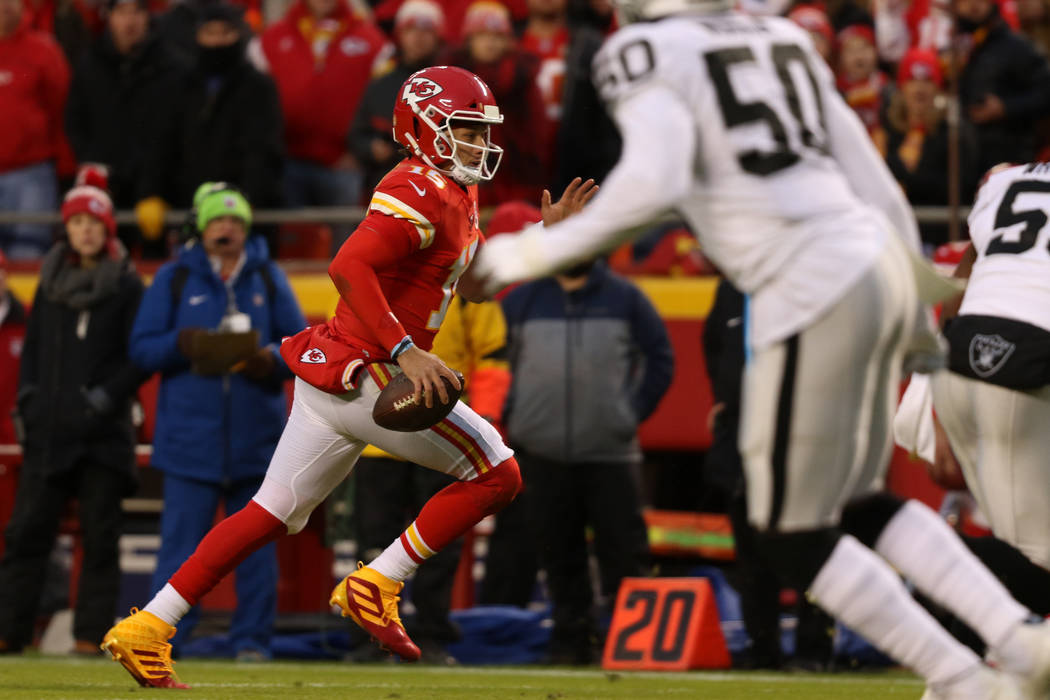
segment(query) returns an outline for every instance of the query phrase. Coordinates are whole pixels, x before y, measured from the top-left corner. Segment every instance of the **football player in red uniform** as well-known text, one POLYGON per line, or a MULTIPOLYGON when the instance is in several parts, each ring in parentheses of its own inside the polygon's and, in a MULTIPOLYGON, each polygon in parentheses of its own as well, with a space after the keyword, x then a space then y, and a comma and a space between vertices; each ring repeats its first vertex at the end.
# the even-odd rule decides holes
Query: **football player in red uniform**
MULTIPOLYGON (((364 221, 338 252, 328 271, 341 296, 334 318, 285 340, 280 352, 296 376, 294 405, 261 487, 247 507, 218 524, 149 604, 111 628, 101 645, 145 687, 182 687, 173 672, 169 642, 181 617, 251 552, 282 535, 302 530, 311 511, 347 476, 367 443, 405 459, 455 476, 459 480, 430 498, 412 524, 380 556, 341 581, 330 600, 387 648, 409 661, 421 655, 399 621, 397 600, 404 581, 423 561, 513 499, 522 485, 517 464, 496 430, 466 405, 458 402, 448 417, 427 430, 406 434, 377 427, 370 414, 377 395, 398 371, 407 375, 426 404, 449 401, 441 376, 460 386, 454 373, 429 349, 462 275, 484 238, 478 226, 477 182, 492 178, 503 151, 489 140, 489 128, 504 119, 484 82, 464 69, 443 66, 424 69, 407 78, 394 109, 395 138, 410 154, 378 184, 364 221)), ((592 181, 572 183, 556 204, 545 191, 541 202, 545 223, 552 223, 578 211, 596 191, 592 181)))

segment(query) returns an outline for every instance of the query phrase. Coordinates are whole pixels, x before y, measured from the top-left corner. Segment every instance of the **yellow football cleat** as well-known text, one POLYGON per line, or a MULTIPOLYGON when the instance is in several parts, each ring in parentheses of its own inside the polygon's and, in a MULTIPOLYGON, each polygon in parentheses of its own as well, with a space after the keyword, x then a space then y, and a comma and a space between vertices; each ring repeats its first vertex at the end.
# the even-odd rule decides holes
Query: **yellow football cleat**
POLYGON ((399 618, 398 609, 399 594, 404 584, 393 580, 359 562, 357 571, 347 577, 333 589, 330 604, 339 606, 344 617, 349 616, 384 647, 407 661, 417 661, 420 656, 420 650, 408 636, 399 618))
POLYGON ((167 640, 174 636, 176 629, 151 613, 132 608, 130 616, 120 621, 107 632, 100 647, 124 667, 141 686, 148 687, 185 689, 189 686, 179 682, 174 672, 171 657, 171 646, 167 640))

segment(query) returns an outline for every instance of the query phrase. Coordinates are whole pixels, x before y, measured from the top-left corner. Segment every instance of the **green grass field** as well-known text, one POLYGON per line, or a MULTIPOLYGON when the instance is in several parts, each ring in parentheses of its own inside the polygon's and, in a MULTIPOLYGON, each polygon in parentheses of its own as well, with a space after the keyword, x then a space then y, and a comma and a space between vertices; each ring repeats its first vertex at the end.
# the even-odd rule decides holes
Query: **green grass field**
POLYGON ((487 698, 519 698, 525 700, 630 700, 676 698, 723 700, 782 698, 814 700, 907 698, 916 700, 923 694, 922 684, 912 675, 898 671, 876 674, 787 674, 734 672, 642 673, 536 667, 499 667, 439 668, 389 664, 365 665, 330 662, 277 662, 251 665, 228 662, 188 660, 176 666, 182 680, 194 687, 188 691, 143 690, 117 664, 107 659, 80 660, 51 657, 0 658, 0 698, 21 700, 54 699, 140 700, 171 695, 188 700, 238 700, 315 698, 321 700, 389 700, 487 698))

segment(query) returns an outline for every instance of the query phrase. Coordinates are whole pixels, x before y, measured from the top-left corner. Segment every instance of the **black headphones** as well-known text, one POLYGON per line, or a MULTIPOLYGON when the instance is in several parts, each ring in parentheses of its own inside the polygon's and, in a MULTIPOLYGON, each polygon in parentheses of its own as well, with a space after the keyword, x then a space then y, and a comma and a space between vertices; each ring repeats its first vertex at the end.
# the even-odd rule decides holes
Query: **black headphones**
POLYGON ((251 205, 249 198, 237 185, 226 181, 217 181, 210 184, 208 188, 200 192, 195 192, 194 203, 189 210, 180 232, 179 241, 183 243, 191 239, 196 238, 202 233, 197 224, 197 220, 199 212, 195 201, 202 200, 211 195, 221 192, 232 192, 240 195, 251 205))

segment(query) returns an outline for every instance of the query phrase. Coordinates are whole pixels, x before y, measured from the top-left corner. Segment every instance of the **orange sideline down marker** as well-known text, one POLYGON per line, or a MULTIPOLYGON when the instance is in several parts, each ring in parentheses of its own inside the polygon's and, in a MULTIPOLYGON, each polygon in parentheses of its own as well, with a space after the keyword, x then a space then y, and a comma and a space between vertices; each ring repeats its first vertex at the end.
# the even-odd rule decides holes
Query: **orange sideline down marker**
POLYGON ((604 651, 602 665, 604 669, 623 670, 652 670, 725 669, 730 667, 730 657, 721 628, 711 584, 704 578, 626 578, 621 584, 604 651))

